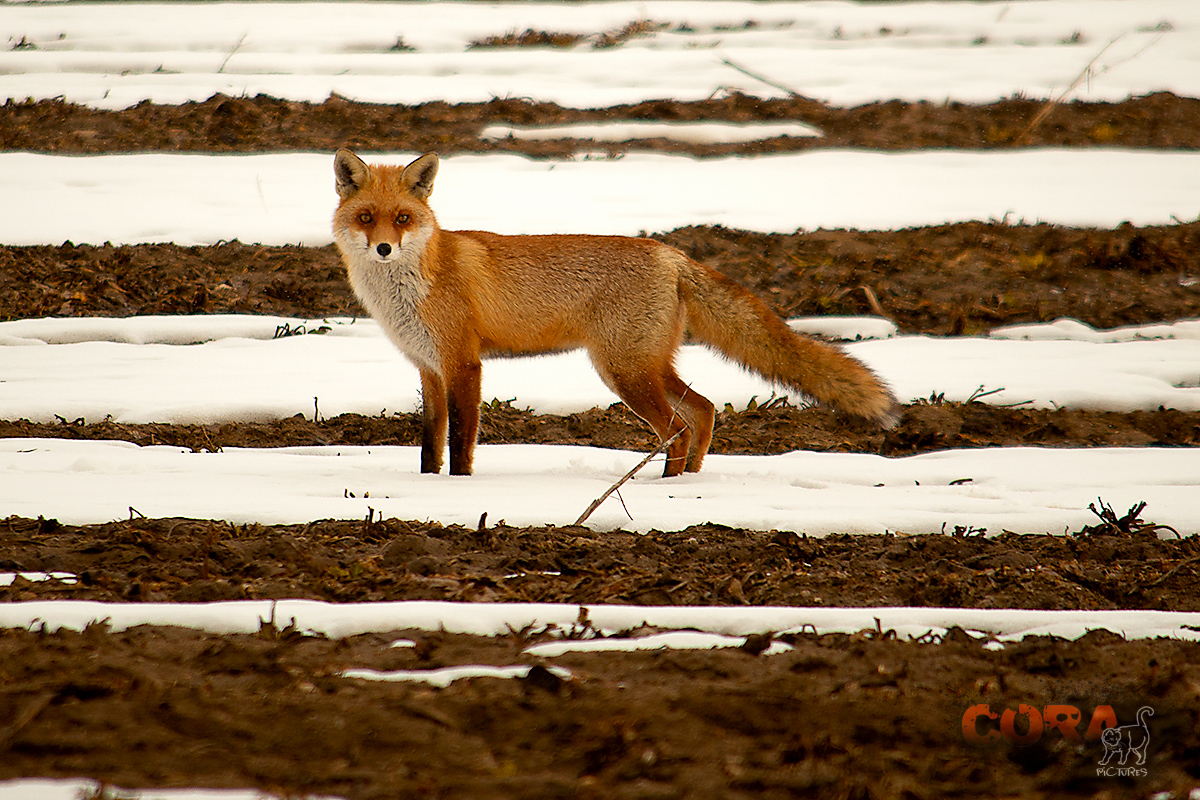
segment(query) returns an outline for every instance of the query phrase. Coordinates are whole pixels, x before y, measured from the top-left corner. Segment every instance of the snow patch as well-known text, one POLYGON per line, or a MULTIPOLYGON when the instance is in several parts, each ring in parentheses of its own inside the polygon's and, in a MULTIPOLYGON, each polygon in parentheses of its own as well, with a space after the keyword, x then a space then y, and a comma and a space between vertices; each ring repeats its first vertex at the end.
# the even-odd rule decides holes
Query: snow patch
POLYGON ((746 143, 781 137, 812 138, 823 136, 819 129, 803 123, 757 123, 743 124, 700 122, 657 122, 636 121, 630 122, 586 123, 557 126, 522 127, 499 125, 486 126, 479 134, 481 139, 500 140, 509 138, 532 141, 567 139, 592 140, 602 142, 620 142, 651 139, 663 139, 694 144, 746 143))

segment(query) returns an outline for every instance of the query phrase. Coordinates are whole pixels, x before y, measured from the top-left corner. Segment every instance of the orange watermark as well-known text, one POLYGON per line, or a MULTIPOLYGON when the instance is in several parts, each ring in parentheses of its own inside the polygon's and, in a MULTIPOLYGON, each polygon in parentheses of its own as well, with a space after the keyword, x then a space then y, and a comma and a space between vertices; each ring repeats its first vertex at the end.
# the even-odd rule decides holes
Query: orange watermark
POLYGON ((1027 746, 1038 742, 1043 736, 1056 731, 1070 743, 1099 742, 1105 730, 1118 727, 1117 717, 1111 705, 1100 705, 1095 708, 1085 730, 1080 732, 1083 716, 1079 708, 1071 705, 1050 704, 1041 709, 1035 706, 1021 703, 1015 709, 1009 708, 994 712, 990 705, 980 703, 967 708, 962 718, 962 732, 967 742, 973 745, 988 746, 1004 741, 1014 746, 1027 746))

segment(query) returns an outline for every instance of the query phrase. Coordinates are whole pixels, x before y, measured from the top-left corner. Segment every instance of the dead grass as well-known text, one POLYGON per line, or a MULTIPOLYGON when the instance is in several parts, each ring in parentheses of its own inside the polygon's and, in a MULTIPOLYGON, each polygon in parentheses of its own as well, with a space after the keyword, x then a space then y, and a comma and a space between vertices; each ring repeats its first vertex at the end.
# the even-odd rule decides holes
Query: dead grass
POLYGON ((540 31, 527 29, 523 32, 510 31, 502 35, 486 37, 482 39, 474 40, 469 44, 469 49, 519 47, 552 47, 565 48, 574 46, 587 37, 583 34, 540 31))
POLYGON ((526 47, 547 47, 570 48, 590 39, 593 49, 601 49, 619 46, 633 39, 649 36, 666 27, 666 23, 657 22, 647 19, 638 19, 618 28, 607 31, 592 33, 572 33, 543 31, 528 29, 519 33, 514 30, 498 36, 491 36, 471 41, 467 49, 526 47))

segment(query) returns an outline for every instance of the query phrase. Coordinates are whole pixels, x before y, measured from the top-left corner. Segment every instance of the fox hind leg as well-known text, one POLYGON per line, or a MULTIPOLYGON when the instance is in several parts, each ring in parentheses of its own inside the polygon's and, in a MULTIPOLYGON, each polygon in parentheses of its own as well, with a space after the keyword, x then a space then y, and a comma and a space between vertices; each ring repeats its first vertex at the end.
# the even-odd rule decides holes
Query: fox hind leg
POLYGON ((707 398, 693 390, 672 370, 665 377, 665 383, 667 398, 672 407, 673 413, 681 417, 690 429, 691 437, 685 468, 685 472, 698 472, 710 447, 715 420, 715 407, 707 398))
POLYGON ((634 369, 609 363, 598 363, 594 360, 597 371, 605 382, 618 396, 632 412, 649 424, 663 442, 679 433, 678 437, 667 448, 663 477, 669 477, 681 474, 689 463, 688 455, 691 448, 692 429, 683 413, 676 413, 675 407, 668 399, 664 370, 645 367, 634 369))

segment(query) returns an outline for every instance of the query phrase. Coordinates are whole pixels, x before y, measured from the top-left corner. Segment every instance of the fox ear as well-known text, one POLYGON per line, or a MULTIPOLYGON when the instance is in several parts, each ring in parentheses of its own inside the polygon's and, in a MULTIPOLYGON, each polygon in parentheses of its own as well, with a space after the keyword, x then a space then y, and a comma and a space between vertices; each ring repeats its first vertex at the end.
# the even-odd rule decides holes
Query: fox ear
POLYGON ((361 189, 370 176, 370 169, 366 163, 351 151, 343 148, 338 150, 335 156, 334 168, 337 193, 342 199, 346 199, 361 189))
POLYGON ((438 156, 434 153, 427 153, 414 161, 404 168, 401 177, 403 187, 421 199, 428 199, 433 190, 433 184, 438 170, 439 162, 438 156))

